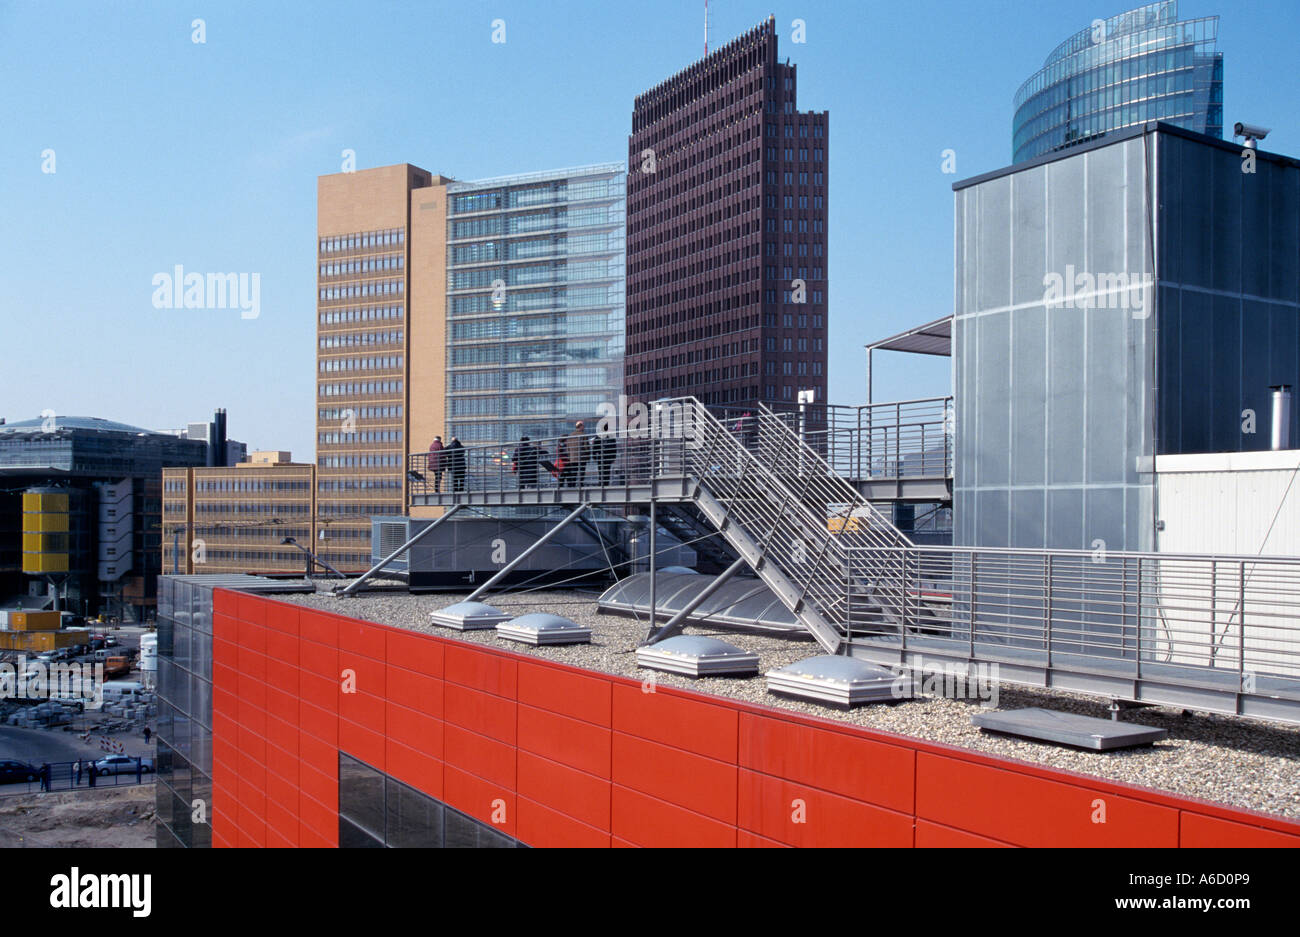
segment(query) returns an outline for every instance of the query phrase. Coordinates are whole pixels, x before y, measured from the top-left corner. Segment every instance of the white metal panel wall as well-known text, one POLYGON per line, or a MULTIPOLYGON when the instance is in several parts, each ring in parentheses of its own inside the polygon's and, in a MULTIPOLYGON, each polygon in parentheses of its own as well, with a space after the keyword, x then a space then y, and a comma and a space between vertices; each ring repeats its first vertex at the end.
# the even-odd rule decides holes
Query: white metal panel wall
MULTIPOLYGON (((1300 556, 1300 450, 1162 456, 1157 459, 1158 515, 1165 528, 1157 534, 1160 552, 1232 555, 1300 556)), ((1170 649, 1169 662, 1231 667, 1235 660, 1245 674, 1300 674, 1294 648, 1300 620, 1278 607, 1276 594, 1270 593, 1266 575, 1253 567, 1224 562, 1215 572, 1214 602, 1183 598, 1177 603, 1183 631, 1170 649), (1237 580, 1244 579, 1246 598, 1243 608, 1237 580), (1243 649, 1241 635, 1243 625, 1246 632, 1243 649)))
POLYGON ((1164 456, 1157 458, 1158 517, 1165 527, 1156 535, 1160 552, 1241 554, 1245 555, 1300 556, 1300 450, 1164 456))

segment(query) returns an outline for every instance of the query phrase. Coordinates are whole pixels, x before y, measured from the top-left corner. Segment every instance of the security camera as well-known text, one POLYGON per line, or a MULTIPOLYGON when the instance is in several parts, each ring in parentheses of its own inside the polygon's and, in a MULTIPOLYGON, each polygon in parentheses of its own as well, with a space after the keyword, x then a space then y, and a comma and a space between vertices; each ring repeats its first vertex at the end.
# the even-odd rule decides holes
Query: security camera
POLYGON ((1270 133, 1270 128, 1265 128, 1255 125, 1251 125, 1241 122, 1237 122, 1234 126, 1234 137, 1245 137, 1247 146, 1253 146, 1256 141, 1263 140, 1270 133))

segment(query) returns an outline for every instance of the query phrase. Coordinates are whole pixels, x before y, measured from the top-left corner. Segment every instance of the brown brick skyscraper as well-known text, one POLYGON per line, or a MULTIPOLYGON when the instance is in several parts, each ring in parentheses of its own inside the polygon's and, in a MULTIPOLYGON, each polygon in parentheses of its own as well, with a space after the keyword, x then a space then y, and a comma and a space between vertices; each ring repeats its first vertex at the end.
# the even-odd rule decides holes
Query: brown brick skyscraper
POLYGON ((691 394, 707 404, 741 404, 754 400, 794 402, 800 389, 815 389, 817 403, 826 401, 827 282, 828 114, 796 110, 796 66, 779 64, 775 21, 771 19, 635 99, 629 144, 625 391, 634 401, 691 394))

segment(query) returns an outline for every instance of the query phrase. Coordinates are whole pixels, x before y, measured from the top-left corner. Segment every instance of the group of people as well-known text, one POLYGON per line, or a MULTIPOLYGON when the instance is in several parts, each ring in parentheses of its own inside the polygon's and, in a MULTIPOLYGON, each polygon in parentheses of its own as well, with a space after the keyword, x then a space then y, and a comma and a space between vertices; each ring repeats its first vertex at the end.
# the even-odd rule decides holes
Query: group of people
MULTIPOLYGON (((607 433, 587 434, 584 421, 579 420, 572 431, 558 442, 553 462, 546 448, 533 442, 528 435, 522 436, 511 457, 511 471, 517 476, 518 488, 538 488, 542 469, 554 476, 561 487, 585 485, 588 465, 594 465, 599 485, 610 485, 617 454, 617 441, 615 435, 607 433)), ((466 450, 454 434, 446 446, 438 435, 429 448, 428 470, 433 476, 434 491, 442 492, 442 474, 449 474, 452 492, 465 492, 466 450)))
POLYGON ((449 443, 444 445, 441 436, 436 436, 429 448, 428 471, 434 475, 434 491, 442 492, 442 479, 444 472, 450 476, 451 492, 464 492, 467 462, 464 447, 457 437, 453 434, 449 443))

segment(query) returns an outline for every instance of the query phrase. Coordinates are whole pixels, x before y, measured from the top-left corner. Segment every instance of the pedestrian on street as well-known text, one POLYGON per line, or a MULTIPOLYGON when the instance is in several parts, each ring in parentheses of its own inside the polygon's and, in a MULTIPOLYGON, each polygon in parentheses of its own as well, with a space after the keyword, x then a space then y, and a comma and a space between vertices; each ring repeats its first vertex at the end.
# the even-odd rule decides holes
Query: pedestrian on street
POLYGON ((152 733, 151 729, 146 725, 143 730, 143 735, 147 745, 150 741, 152 733))

